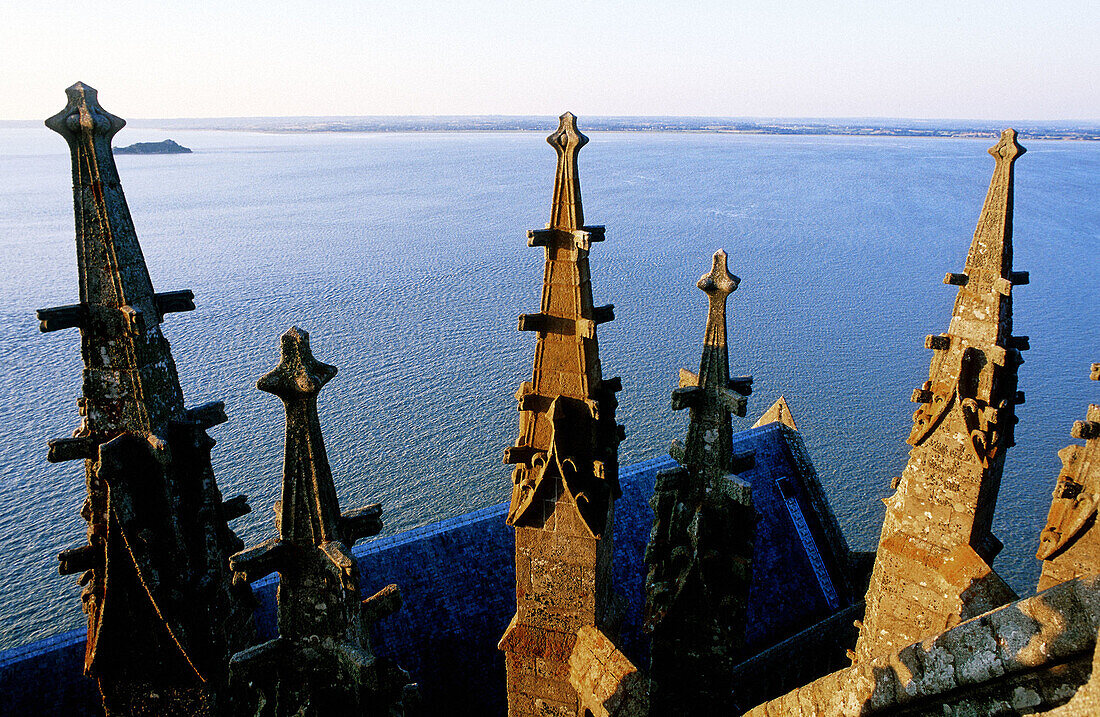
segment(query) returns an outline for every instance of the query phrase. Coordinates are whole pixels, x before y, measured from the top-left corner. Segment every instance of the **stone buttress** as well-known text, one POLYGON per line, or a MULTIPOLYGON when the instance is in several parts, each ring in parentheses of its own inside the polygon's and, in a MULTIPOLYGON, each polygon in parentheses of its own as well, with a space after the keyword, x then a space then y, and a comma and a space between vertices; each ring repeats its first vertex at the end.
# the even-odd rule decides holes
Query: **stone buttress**
POLYGON ((903 475, 895 481, 896 494, 885 500, 887 511, 866 600, 866 612, 854 656, 858 661, 894 651, 1014 599, 1014 594, 989 565, 1002 546, 990 530, 1007 449, 1012 446, 1016 404, 1024 399, 1017 391, 1017 370, 1028 338, 1012 336, 1012 286, 1028 283, 1026 273, 1012 271, 1013 163, 1025 150, 1016 141, 1016 132, 1008 128, 989 152, 997 162, 962 274, 948 273, 944 282, 959 287, 948 332, 925 339, 933 353, 928 381, 912 395, 919 405, 908 441, 913 447, 903 475))
POLYGON ((71 150, 80 303, 37 311, 42 332, 79 327, 84 365, 82 396, 78 401, 82 421, 72 437, 50 441, 48 461, 84 460, 87 494, 82 514, 88 524, 87 543, 59 555, 61 574, 81 574, 82 602, 89 621, 84 671, 98 681, 107 714, 208 714, 215 709, 231 652, 246 646, 253 633, 251 591, 232 588, 227 557, 242 546, 226 522, 249 511, 243 495, 223 502, 211 467, 208 429, 226 420, 222 402, 186 410, 173 358, 159 327, 167 313, 194 309, 192 291, 154 293, 112 156, 111 139, 126 123, 100 108, 95 90, 79 82, 67 89, 68 106, 45 124, 65 138, 71 150))
POLYGON ((568 112, 548 140, 558 154, 551 220, 546 229, 528 232, 528 245, 545 247, 546 260, 540 312, 519 317, 519 329, 537 332, 533 376, 518 389, 520 421, 518 443, 505 451, 504 461, 515 465, 507 523, 515 527, 516 613, 498 645, 505 652, 509 716, 544 715, 579 716, 585 708, 595 715, 606 714, 605 699, 593 699, 591 676, 616 673, 610 693, 619 693, 616 709, 623 710, 636 703, 634 691, 623 700, 623 691, 641 676, 609 641, 613 504, 619 494, 617 448, 623 434, 614 417, 620 380, 602 378, 595 327, 613 318, 613 307, 593 305, 588 257, 592 242, 604 240, 604 227, 584 226, 576 155, 588 139, 577 131, 576 118, 568 112))
MULTIPOLYGON (((1071 433, 1073 437, 1085 441, 1085 445, 1070 445, 1058 452, 1063 465, 1054 491, 1046 525, 1040 534, 1040 544, 1036 557, 1043 561, 1041 576, 1037 586, 1039 591, 1080 576, 1100 574, 1100 531, 1096 527, 1097 508, 1100 503, 1100 405, 1092 404, 1087 409, 1086 419, 1074 422, 1071 433)), ((1092 364, 1090 376, 1091 380, 1100 380, 1100 364, 1092 364)))
POLYGON ((651 714, 657 716, 685 714, 721 714, 730 710, 731 673, 745 638, 745 619, 752 576, 753 535, 756 518, 750 486, 734 474, 753 457, 733 455, 731 414, 744 416, 752 377, 730 379, 726 327, 726 301, 740 281, 728 272, 726 252, 720 250, 713 256, 713 269, 699 280, 698 287, 709 295, 709 308, 699 375, 683 370, 671 400, 673 409, 689 408, 691 418, 685 443, 674 442, 670 452, 681 466, 659 473, 651 503, 655 516, 645 558, 647 569, 646 629, 651 633, 651 714))
POLYGON ((259 379, 257 387, 283 400, 286 414, 285 452, 281 499, 275 506, 278 537, 233 555, 230 562, 242 585, 278 571, 280 576, 277 595, 279 637, 234 655, 229 672, 237 712, 264 717, 348 715, 385 716, 408 714, 417 692, 400 667, 371 653, 368 631, 370 623, 399 609, 401 600, 397 585, 390 585, 366 600, 360 600, 358 570, 350 550, 357 539, 375 535, 382 529, 381 506, 376 504, 341 514, 316 411, 319 390, 337 373, 335 367, 316 361, 311 352, 308 333, 292 326, 281 338, 281 361, 277 367, 259 379))

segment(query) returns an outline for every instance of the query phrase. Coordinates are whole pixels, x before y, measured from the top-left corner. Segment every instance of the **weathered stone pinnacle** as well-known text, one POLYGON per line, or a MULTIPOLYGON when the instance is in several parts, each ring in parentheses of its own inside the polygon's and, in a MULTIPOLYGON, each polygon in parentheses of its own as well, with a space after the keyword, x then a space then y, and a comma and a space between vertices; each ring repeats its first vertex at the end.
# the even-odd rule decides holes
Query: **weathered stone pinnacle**
POLYGON ((645 556, 647 566, 645 628, 651 635, 652 716, 682 714, 722 714, 731 710, 731 671, 744 640, 756 517, 750 486, 733 474, 745 457, 735 461, 732 452, 732 414, 745 415, 746 396, 751 390, 751 376, 730 381, 729 373, 726 316, 726 299, 739 285, 739 279, 728 272, 726 252, 716 251, 711 272, 700 278, 697 286, 709 296, 709 307, 699 375, 681 370, 680 387, 673 392, 671 407, 692 409, 686 443, 673 442, 670 452, 682 467, 660 472, 650 504, 655 516, 645 556))
POLYGON ((990 530, 1006 451, 1013 444, 1014 408, 1023 398, 1017 391, 1017 368, 1023 361, 1020 352, 1028 347, 1027 337, 1012 336, 1012 287, 1027 283, 1027 273, 1012 271, 1013 163, 1025 150, 1017 144, 1015 130, 1007 129, 989 152, 997 161, 962 274, 948 273, 944 283, 959 286, 948 333, 927 337, 925 345, 934 352, 927 382, 911 398, 919 405, 908 441, 913 449, 894 496, 886 501, 887 511, 867 598, 867 610, 856 651, 857 659, 864 660, 900 648, 1015 598, 1014 594, 989 566, 1001 546, 990 530))
POLYGON ((403 713, 405 700, 415 698, 415 687, 407 684, 407 675, 394 665, 371 654, 367 623, 390 614, 400 607, 400 591, 392 584, 364 602, 359 599, 359 574, 350 550, 356 540, 377 534, 382 529, 381 508, 377 503, 342 515, 326 454, 317 411, 317 397, 322 387, 337 374, 337 369, 313 358, 308 333, 294 326, 282 335, 280 365, 260 378, 256 387, 282 398, 286 414, 286 435, 281 499, 276 505, 278 538, 235 554, 229 562, 243 584, 277 571, 281 574, 278 590, 279 637, 234 655, 230 675, 238 711, 270 717, 341 714, 390 716, 403 713))
MULTIPOLYGON (((1058 452, 1063 466, 1056 485, 1046 524, 1040 535, 1040 543, 1036 557, 1043 561, 1042 572, 1037 588, 1040 591, 1080 576, 1100 574, 1100 533, 1095 524, 1100 498, 1100 405, 1093 404, 1088 407, 1086 419, 1074 422, 1071 433, 1073 437, 1085 441, 1085 445, 1070 445, 1058 452)), ((1097 380, 1096 374, 1100 364, 1093 364, 1090 378, 1097 380)))
POLYGON ((59 554, 62 574, 81 573, 83 608, 89 619, 85 671, 97 679, 108 714, 136 715, 178 713, 208 714, 218 709, 230 652, 246 645, 252 634, 252 594, 231 586, 226 557, 242 546, 226 522, 249 511, 243 496, 223 502, 210 463, 212 440, 205 431, 226 420, 223 403, 211 403, 187 411, 169 345, 159 330, 165 313, 194 309, 192 292, 154 293, 112 155, 110 139, 126 123, 100 107, 95 90, 79 82, 67 90, 68 106, 45 123, 65 138, 71 151, 80 303, 38 311, 42 332, 79 327, 84 361, 81 424, 72 437, 49 441, 49 461, 84 460, 88 496, 82 512, 88 523, 88 543, 59 554))
POLYGON ((674 442, 669 452, 676 460, 695 474, 706 485, 735 471, 732 461, 732 415, 744 416, 746 411, 746 396, 751 393, 752 376, 739 377, 731 382, 729 371, 726 314, 727 297, 739 286, 740 279, 728 272, 726 252, 720 250, 715 253, 711 272, 701 277, 697 286, 708 295, 709 305, 702 356, 698 376, 683 369, 680 373, 680 387, 673 392, 672 406, 675 411, 690 407, 691 419, 685 444, 674 442))
POLYGON ((558 155, 551 219, 547 229, 528 231, 528 245, 545 247, 546 260, 540 313, 519 316, 519 329, 537 332, 533 377, 516 392, 520 410, 520 434, 517 445, 505 451, 505 462, 516 464, 508 523, 517 526, 537 500, 536 495, 543 482, 552 435, 558 435, 558 453, 577 465, 568 486, 572 496, 585 495, 580 505, 585 524, 594 536, 601 535, 610 500, 619 495, 617 452, 622 430, 614 420, 615 394, 622 387, 618 379, 604 380, 601 374, 596 326, 614 319, 613 305, 594 307, 588 259, 591 243, 604 239, 604 227, 581 226, 583 214, 576 155, 588 140, 576 130, 576 117, 566 112, 557 131, 547 139, 558 155), (577 428, 556 431, 552 419, 556 416, 577 428), (560 398, 558 412, 551 414, 551 404, 560 398), (570 443, 560 443, 568 434, 570 443))
POLYGON ((619 380, 602 378, 596 327, 614 318, 612 306, 594 307, 587 255, 593 242, 604 240, 604 227, 584 226, 576 155, 588 139, 576 130, 576 118, 568 112, 548 140, 558 155, 550 223, 545 230, 528 231, 528 245, 545 247, 545 267, 540 312, 519 317, 519 329, 537 332, 532 378, 517 390, 520 414, 518 443, 505 451, 504 462, 514 464, 512 497, 506 521, 516 529, 516 614, 498 646, 505 652, 509 714, 574 714, 590 694, 582 694, 594 674, 610 698, 621 690, 620 679, 636 680, 634 668, 611 675, 592 662, 593 645, 612 645, 598 639, 578 642, 578 631, 588 626, 598 631, 609 622, 611 606, 611 540, 614 499, 619 496, 617 447, 623 435, 615 421, 616 393, 621 387, 619 380))

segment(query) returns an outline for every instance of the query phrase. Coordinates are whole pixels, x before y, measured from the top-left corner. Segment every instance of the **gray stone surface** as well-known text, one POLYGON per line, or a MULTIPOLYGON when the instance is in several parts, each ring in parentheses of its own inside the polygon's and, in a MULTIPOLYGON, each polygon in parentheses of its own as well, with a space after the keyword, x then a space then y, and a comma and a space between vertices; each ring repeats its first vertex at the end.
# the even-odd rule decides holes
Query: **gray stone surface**
POLYGON ((268 717, 347 715, 388 716, 406 714, 416 700, 415 688, 396 664, 372 654, 368 632, 369 624, 396 611, 402 602, 396 585, 389 585, 368 599, 360 602, 358 567, 350 552, 355 540, 377 534, 382 528, 380 504, 341 513, 323 441, 317 409, 317 396, 323 386, 336 375, 336 368, 313 358, 307 333, 294 326, 281 337, 281 363, 258 380, 257 387, 281 398, 286 412, 285 454, 281 499, 275 507, 279 537, 231 556, 230 565, 243 585, 278 570, 278 637, 234 655, 230 666, 230 687, 235 698, 234 713, 268 717))

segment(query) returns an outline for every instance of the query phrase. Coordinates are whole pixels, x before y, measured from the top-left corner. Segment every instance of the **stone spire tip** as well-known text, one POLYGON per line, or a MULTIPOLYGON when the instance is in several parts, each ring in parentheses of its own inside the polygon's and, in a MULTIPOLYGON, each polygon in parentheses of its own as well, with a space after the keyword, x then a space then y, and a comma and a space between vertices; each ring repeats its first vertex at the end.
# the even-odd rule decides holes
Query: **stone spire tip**
POLYGON ((589 141, 588 137, 580 132, 577 127, 577 118, 572 112, 566 112, 559 117, 560 123, 558 129, 546 139, 559 153, 571 153, 575 159, 575 153, 589 141))
POLYGON ((697 286, 709 295, 719 294, 728 295, 737 289, 740 279, 728 271, 728 254, 720 248, 713 256, 713 263, 711 272, 700 277, 697 286))
POLYGON ((997 144, 987 150, 989 154, 999 161, 1004 160, 1011 162, 1027 151, 1024 147, 1017 142, 1017 131, 1012 128, 1008 128, 1003 131, 997 144))
POLYGON ((82 135, 101 135, 110 138, 125 126, 125 120, 108 112, 99 104, 97 90, 79 81, 65 90, 68 100, 66 107, 59 113, 45 120, 46 126, 71 141, 82 135))
POLYGON ((337 371, 336 367, 317 361, 311 352, 308 332, 294 326, 281 336, 281 360, 277 367, 260 378, 257 383, 257 388, 276 395, 285 400, 308 397, 317 394, 324 385, 336 375, 337 371))

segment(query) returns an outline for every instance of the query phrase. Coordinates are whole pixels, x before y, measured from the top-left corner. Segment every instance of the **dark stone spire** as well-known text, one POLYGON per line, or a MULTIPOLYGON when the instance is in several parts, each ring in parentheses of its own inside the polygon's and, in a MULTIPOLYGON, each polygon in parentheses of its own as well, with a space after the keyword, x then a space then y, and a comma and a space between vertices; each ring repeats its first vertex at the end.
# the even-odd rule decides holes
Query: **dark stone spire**
POLYGON ((1028 337, 1012 335, 1012 287, 1028 283, 1028 273, 1012 271, 1013 162, 1024 153, 1013 129, 1006 129, 989 152, 997 162, 966 260, 964 274, 948 273, 943 282, 959 287, 947 333, 926 337, 925 346, 933 351, 928 380, 911 397, 919 405, 908 441, 913 447, 904 473, 893 483, 897 493, 886 500, 887 510, 867 597, 867 609, 855 654, 861 661, 896 650, 1013 599, 1015 595, 990 566, 1002 546, 990 531, 1007 449, 1013 445, 1015 406, 1024 399, 1017 391, 1017 368, 1023 361, 1020 351, 1028 348, 1028 337))
POLYGON ((392 584, 364 602, 359 599, 359 574, 350 550, 356 540, 377 534, 382 528, 380 504, 341 513, 319 423, 316 398, 322 388, 338 370, 313 358, 307 333, 294 326, 281 337, 281 360, 277 367, 259 379, 257 387, 281 398, 286 412, 285 452, 281 500, 275 505, 279 537, 233 555, 230 563, 245 584, 278 570, 280 577, 278 592, 279 637, 233 656, 231 674, 237 709, 248 714, 276 717, 296 715, 400 715, 415 697, 415 686, 407 684, 408 675, 389 661, 374 656, 369 645, 368 624, 400 608, 400 591, 392 584))
POLYGON ((215 709, 231 651, 243 647, 252 634, 251 592, 232 588, 226 558, 241 545, 226 523, 249 510, 243 496, 223 503, 211 468, 208 429, 227 420, 221 402, 186 411, 173 357, 159 327, 166 312, 194 309, 191 292, 154 293, 113 160, 110 139, 125 123, 99 107, 95 90, 79 83, 67 90, 68 106, 45 123, 68 141, 72 158, 80 304, 38 311, 42 331, 79 327, 84 361, 81 424, 72 437, 50 441, 49 461, 84 459, 88 496, 81 515, 88 521, 88 544, 61 553, 61 573, 82 573, 82 600, 89 622, 85 670, 98 680, 108 714, 163 714, 176 711, 202 715, 215 709))
POLYGON ((669 452, 677 461, 708 484, 733 472, 732 441, 732 415, 744 417, 746 410, 746 396, 751 393, 752 377, 746 376, 730 380, 727 338, 726 307, 728 296, 737 289, 740 279, 728 272, 727 254, 720 249, 714 254, 712 271, 701 277, 696 285, 708 295, 709 307, 699 375, 681 369, 679 388, 673 392, 672 404, 675 411, 690 407, 691 418, 685 443, 674 442, 669 452))
POLYGON ((716 251, 711 272, 700 278, 697 286, 709 296, 709 307, 699 375, 681 370, 680 387, 672 393, 673 409, 690 408, 691 417, 685 445, 675 441, 669 451, 682 467, 659 473, 651 502, 655 517, 645 558, 648 570, 645 628, 651 633, 652 714, 656 716, 680 714, 721 714, 731 710, 731 671, 744 640, 756 517, 749 485, 733 474, 751 461, 751 456, 732 455, 732 414, 745 416, 746 396, 751 390, 751 376, 730 381, 726 327, 726 301, 740 281, 728 272, 726 252, 716 251))
MULTIPOLYGON (((67 90, 68 104, 65 109, 45 122, 47 126, 62 135, 71 147, 80 304, 38 311, 42 332, 79 326, 85 367, 82 434, 102 436, 130 430, 156 433, 183 411, 183 399, 174 362, 159 328, 165 313, 194 309, 193 296, 189 290, 158 295, 154 293, 111 151, 111 138, 126 122, 100 108, 95 90, 78 82, 67 90)), ((71 451, 75 446, 64 446, 57 451, 71 451)))

